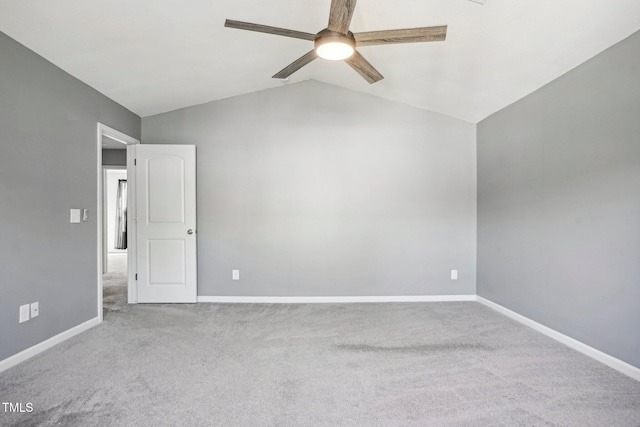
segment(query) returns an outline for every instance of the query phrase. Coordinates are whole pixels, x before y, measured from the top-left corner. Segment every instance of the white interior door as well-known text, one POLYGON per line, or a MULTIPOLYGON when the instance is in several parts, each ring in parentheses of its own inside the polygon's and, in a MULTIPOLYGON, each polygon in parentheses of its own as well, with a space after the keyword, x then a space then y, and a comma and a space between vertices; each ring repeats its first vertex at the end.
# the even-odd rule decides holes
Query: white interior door
POLYGON ((138 303, 196 303, 197 293, 196 222, 196 199, 195 146, 189 145, 160 145, 142 144, 136 146, 135 175, 136 173, 137 243, 137 277, 138 303))

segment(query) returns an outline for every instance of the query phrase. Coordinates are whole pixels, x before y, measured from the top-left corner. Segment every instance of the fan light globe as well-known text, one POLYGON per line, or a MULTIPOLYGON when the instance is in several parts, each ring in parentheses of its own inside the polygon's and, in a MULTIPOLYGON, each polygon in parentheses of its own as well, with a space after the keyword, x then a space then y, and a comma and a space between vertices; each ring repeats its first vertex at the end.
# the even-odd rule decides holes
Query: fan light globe
POLYGON ((316 48, 316 52, 321 58, 329 60, 343 60, 349 58, 354 52, 353 47, 348 44, 341 41, 333 41, 322 44, 316 48))
POLYGON ((330 31, 325 29, 318 34, 315 40, 315 50, 317 55, 323 59, 332 60, 343 60, 352 56, 355 51, 355 41, 352 34, 346 35, 330 31))

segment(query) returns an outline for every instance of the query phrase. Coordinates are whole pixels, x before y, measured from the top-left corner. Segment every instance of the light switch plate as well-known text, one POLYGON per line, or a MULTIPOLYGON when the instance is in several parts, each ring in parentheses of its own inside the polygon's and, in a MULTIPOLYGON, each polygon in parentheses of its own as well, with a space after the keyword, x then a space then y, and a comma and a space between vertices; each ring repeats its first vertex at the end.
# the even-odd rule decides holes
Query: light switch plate
POLYGON ((458 278, 458 270, 451 270, 451 280, 457 280, 458 278))
POLYGON ((81 221, 81 210, 79 209, 70 209, 70 223, 80 223, 81 221))
POLYGON ((239 280, 239 270, 232 270, 232 280, 239 280))
POLYGON ((29 303, 24 305, 20 306, 19 319, 19 323, 22 323, 28 321, 30 317, 29 318, 30 311, 30 307, 29 303))
POLYGON ((39 302, 35 302, 30 305, 30 312, 31 318, 37 317, 39 314, 39 302))

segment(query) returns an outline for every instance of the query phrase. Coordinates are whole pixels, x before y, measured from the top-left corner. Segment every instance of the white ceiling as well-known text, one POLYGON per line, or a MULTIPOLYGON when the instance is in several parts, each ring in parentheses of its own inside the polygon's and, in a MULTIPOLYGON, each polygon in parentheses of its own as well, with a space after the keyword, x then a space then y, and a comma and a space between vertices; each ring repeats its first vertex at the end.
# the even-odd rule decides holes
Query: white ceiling
MULTIPOLYGON (((270 76, 313 48, 309 41, 226 28, 223 21, 227 18, 314 33, 327 26, 330 0, 90 0, 0 0, 0 30, 17 40, 63 69, 141 116, 146 116, 284 84, 270 76)), ((293 75, 289 82, 313 79, 405 103, 472 122, 477 122, 528 94, 640 29, 640 0, 489 0, 483 5, 464 0, 359 0, 350 29, 355 32, 448 24, 448 36, 445 42, 363 47, 358 49, 386 78, 371 86, 343 62, 315 61, 293 75)))

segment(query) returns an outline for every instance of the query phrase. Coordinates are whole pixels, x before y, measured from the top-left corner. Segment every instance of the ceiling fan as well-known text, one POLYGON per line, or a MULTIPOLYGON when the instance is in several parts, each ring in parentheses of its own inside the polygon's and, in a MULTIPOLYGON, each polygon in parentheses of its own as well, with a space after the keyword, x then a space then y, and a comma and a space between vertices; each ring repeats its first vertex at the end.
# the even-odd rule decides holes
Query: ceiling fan
POLYGON ((357 0, 332 0, 330 10, 328 27, 315 34, 257 24, 226 19, 225 27, 266 33, 307 40, 314 42, 314 49, 293 62, 274 75, 273 78, 284 79, 319 57, 330 60, 343 60, 371 84, 384 78, 355 48, 365 46, 401 43, 443 41, 446 37, 447 26, 438 26, 354 33, 348 30, 357 0))

